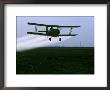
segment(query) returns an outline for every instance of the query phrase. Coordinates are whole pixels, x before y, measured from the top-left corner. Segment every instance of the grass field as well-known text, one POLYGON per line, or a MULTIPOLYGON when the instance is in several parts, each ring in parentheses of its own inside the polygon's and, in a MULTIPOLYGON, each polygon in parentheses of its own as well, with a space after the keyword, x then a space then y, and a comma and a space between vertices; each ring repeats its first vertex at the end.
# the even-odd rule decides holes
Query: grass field
POLYGON ((57 48, 39 48, 31 50, 20 52, 16 52, 16 74, 94 74, 94 49, 93 47, 89 48, 91 47, 84 47, 80 48, 82 47, 77 48, 69 47, 60 48, 56 47, 57 48))

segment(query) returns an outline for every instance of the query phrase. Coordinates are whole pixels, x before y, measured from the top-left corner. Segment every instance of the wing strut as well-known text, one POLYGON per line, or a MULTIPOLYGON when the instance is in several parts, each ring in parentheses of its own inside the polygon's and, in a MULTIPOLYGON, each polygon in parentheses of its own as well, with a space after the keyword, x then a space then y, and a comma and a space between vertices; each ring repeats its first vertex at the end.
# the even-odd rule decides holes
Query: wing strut
POLYGON ((70 30, 69 35, 71 35, 72 31, 73 28, 71 26, 70 30))
POLYGON ((35 30, 37 33, 37 28, 35 24, 35 30))
POLYGON ((46 34, 48 31, 48 26, 46 26, 46 34))

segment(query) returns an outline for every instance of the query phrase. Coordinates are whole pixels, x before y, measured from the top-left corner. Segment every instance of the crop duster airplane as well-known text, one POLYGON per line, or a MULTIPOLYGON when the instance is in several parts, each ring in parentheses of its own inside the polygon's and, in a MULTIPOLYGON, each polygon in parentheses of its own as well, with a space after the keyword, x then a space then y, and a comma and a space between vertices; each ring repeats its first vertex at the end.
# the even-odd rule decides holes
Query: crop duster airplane
MULTIPOLYGON (((72 33, 72 29, 75 28, 81 27, 79 26, 67 26, 53 25, 48 25, 44 24, 32 23, 28 22, 29 25, 35 25, 35 31, 36 32, 27 32, 27 34, 33 34, 38 35, 49 36, 53 37, 66 36, 75 36, 79 34, 70 34, 72 33), (70 28, 70 30, 69 34, 60 34, 61 27, 62 28, 70 28), (45 31, 44 30, 42 31, 37 31, 37 27, 36 26, 45 26, 46 27, 45 31), (43 33, 44 31, 45 33, 43 33)), ((59 38, 59 41, 61 41, 61 38, 59 38)), ((51 41, 51 38, 48 39, 51 41)))

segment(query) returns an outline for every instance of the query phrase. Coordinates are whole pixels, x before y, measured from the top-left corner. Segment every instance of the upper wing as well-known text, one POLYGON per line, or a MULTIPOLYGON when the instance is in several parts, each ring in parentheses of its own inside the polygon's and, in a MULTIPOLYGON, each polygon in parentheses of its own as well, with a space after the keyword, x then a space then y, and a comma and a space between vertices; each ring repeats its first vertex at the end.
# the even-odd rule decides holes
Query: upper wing
POLYGON ((57 35, 60 36, 75 36, 79 34, 59 34, 61 35, 57 35))
POLYGON ((48 25, 44 24, 32 23, 28 22, 29 25, 33 25, 42 26, 53 27, 66 28, 76 28, 81 26, 65 26, 53 25, 48 25))
POLYGON ((47 26, 44 24, 32 23, 28 22, 29 25, 34 25, 43 26, 47 26))
POLYGON ((60 28, 77 28, 81 26, 79 26, 57 26, 60 28))
POLYGON ((27 32, 27 34, 36 34, 34 35, 38 34, 36 35, 42 35, 47 36, 47 34, 40 33, 32 32, 27 32))
POLYGON ((33 25, 42 26, 53 27, 58 27, 58 25, 48 25, 44 24, 32 23, 28 22, 29 25, 33 25))

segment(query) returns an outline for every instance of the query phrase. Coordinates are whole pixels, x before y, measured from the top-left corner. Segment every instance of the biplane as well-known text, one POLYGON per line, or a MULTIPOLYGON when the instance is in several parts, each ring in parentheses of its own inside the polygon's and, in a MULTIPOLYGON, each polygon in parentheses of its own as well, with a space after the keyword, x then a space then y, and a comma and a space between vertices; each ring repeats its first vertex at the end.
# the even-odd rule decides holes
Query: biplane
MULTIPOLYGON (((72 34, 72 30, 73 28, 77 28, 81 26, 67 26, 53 25, 48 25, 44 24, 32 23, 29 22, 26 24, 31 25, 35 25, 35 32, 27 32, 27 34, 41 35, 46 36, 56 37, 63 36, 75 36, 79 34, 72 34), (70 28, 70 30, 68 34, 60 34, 60 30, 63 28, 70 28), (37 28, 37 26, 42 26, 46 27, 46 29, 42 31, 38 31, 37 28), (44 32, 46 33, 43 33, 44 32)), ((59 38, 59 41, 61 41, 61 38, 59 38)), ((51 38, 48 39, 51 41, 51 38)))

